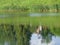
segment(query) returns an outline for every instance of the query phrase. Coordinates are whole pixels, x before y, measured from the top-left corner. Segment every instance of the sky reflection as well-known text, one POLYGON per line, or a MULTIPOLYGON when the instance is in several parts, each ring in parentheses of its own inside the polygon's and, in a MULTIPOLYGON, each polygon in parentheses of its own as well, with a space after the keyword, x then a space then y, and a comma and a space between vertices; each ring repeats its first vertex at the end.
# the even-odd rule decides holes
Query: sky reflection
POLYGON ((52 36, 52 40, 48 43, 44 42, 43 44, 42 41, 42 37, 39 33, 39 35, 35 33, 33 33, 31 37, 30 44, 31 45, 60 45, 60 37, 58 36, 52 36), (39 39, 39 37, 40 37, 40 38, 39 39))

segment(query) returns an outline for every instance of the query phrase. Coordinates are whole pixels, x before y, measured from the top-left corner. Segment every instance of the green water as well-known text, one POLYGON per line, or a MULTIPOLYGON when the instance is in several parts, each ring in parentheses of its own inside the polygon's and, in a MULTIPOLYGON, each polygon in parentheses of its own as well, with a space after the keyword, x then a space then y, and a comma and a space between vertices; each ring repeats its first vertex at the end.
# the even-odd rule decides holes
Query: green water
MULTIPOLYGON (((51 33, 54 34, 54 36, 60 36, 60 16, 59 15, 60 13, 52 13, 52 15, 54 15, 54 16, 50 16, 51 13, 37 13, 38 14, 34 13, 33 14, 31 13, 31 14, 29 13, 26 14, 25 12, 24 14, 22 13, 20 15, 18 15, 17 14, 15 15, 14 14, 12 15, 10 14, 10 15, 8 14, 5 15, 3 14, 3 15, 0 15, 0 45, 29 45, 29 43, 32 33, 34 33, 36 31, 36 26, 39 26, 41 23, 43 26, 48 26, 48 27, 51 33), (42 15, 48 15, 49 14, 49 16, 40 16, 42 14, 42 15), (23 16, 21 16, 23 14, 23 16), (29 16, 30 14, 31 16, 29 16), (57 17, 56 15, 58 15, 57 17), (28 15, 26 16, 26 15, 28 15), (35 14, 36 14, 36 15, 35 14), (25 15, 25 16, 24 15, 25 15), (36 16, 37 15, 37 16, 36 16)), ((51 39, 49 39, 49 37, 46 38, 48 39, 49 41, 51 41, 51 39)), ((43 37, 46 37, 47 35, 45 35, 43 37)), ((49 33, 49 32, 48 32, 49 33)), ((45 34, 45 33, 44 33, 45 34)))
MULTIPOLYGON (((35 32, 36 28, 37 25, 32 25, 32 26, 26 24, 27 25, 19 24, 19 25, 16 25, 16 24, 15 25, 12 25, 12 24, 2 24, 0 25, 0 45, 29 45, 29 41, 32 33, 35 32)), ((50 32, 53 33, 55 36, 59 36, 60 35, 60 27, 52 27, 53 28, 49 27, 50 32)), ((46 31, 45 32, 46 32, 46 31)), ((49 33, 49 32, 48 32, 49 33)), ((45 34, 45 33, 44 33, 45 34)), ((46 36, 46 35, 45 36, 46 36)))

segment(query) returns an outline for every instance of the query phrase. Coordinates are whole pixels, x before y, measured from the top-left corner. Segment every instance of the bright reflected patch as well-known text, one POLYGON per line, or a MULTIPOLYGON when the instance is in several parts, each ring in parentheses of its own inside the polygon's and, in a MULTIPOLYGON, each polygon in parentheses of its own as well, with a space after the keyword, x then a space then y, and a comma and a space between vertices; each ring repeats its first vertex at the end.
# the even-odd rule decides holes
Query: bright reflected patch
POLYGON ((59 37, 52 36, 52 39, 50 43, 45 43, 47 42, 42 43, 42 41, 41 43, 42 37, 39 33, 39 35, 35 33, 33 33, 31 37, 30 44, 31 45, 59 45, 60 43, 59 44, 60 37, 59 37), (57 39, 59 38, 59 40, 57 39))

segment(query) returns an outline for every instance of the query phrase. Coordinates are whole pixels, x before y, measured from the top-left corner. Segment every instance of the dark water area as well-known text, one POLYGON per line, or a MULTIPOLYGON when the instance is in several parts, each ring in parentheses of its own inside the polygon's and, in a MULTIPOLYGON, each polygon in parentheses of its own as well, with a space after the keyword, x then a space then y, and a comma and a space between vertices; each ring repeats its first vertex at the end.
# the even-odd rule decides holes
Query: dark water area
POLYGON ((58 33, 60 29, 58 30, 57 28, 53 28, 53 30, 51 31, 50 28, 42 31, 40 34, 38 34, 34 32, 36 30, 36 26, 34 27, 28 24, 29 25, 19 24, 19 25, 14 25, 14 24, 0 24, 0 45, 60 45, 60 36, 58 35, 59 33, 58 33), (32 30, 34 30, 33 32, 32 30), (58 30, 58 32, 56 30, 58 30), (53 32, 52 32, 53 31, 53 32))

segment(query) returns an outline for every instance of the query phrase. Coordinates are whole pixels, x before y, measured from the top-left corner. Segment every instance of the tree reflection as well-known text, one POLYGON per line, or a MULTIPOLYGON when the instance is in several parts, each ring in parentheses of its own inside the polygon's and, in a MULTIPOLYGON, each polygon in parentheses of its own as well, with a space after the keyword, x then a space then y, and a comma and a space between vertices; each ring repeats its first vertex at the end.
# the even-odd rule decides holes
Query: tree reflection
MULTIPOLYGON (((31 33, 32 35, 31 28, 33 31, 35 28, 34 26, 36 25, 33 26, 32 28, 30 24, 25 24, 27 25, 23 24, 16 25, 12 24, 0 24, 0 43, 1 41, 4 45, 5 42, 5 45, 8 45, 8 43, 11 45, 30 45, 29 40, 30 42, 31 33), (33 29, 33 28, 34 28, 34 29, 33 29)), ((40 34, 41 34, 42 38, 41 42, 44 43, 50 43, 52 40, 52 36, 55 34, 52 34, 55 33, 59 32, 60 27, 58 28, 55 27, 53 31, 55 31, 53 33, 51 31, 49 27, 44 25, 42 25, 42 30, 40 34), (58 30, 57 31, 57 29, 58 29, 58 30)), ((40 39, 40 37, 37 38, 40 39)))
POLYGON ((43 26, 42 29, 41 36, 42 34, 42 43, 46 42, 44 43, 50 43, 52 39, 53 34, 54 35, 47 26, 43 26))

